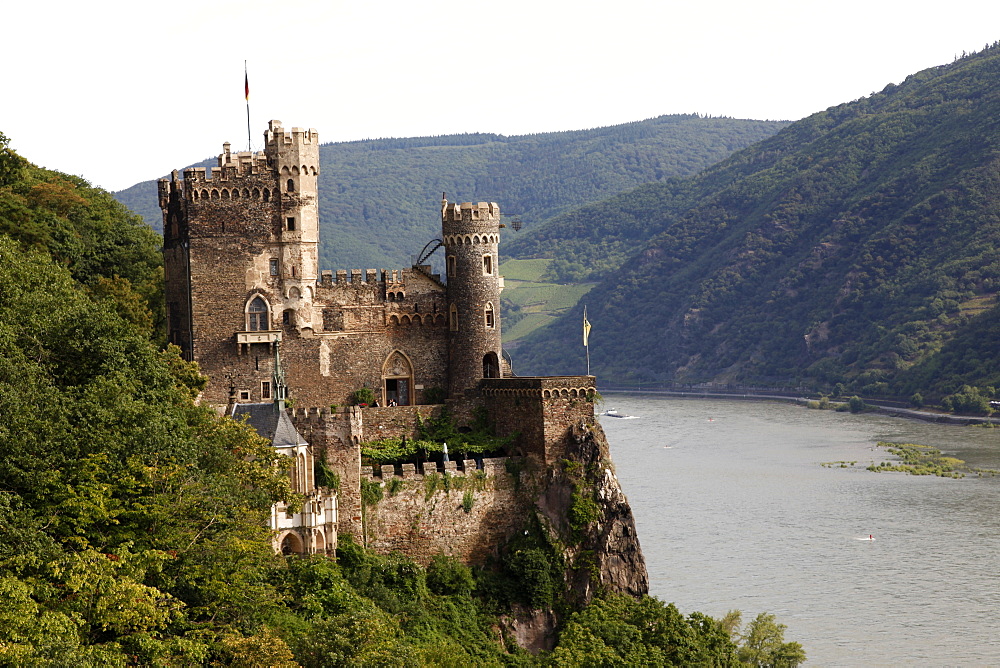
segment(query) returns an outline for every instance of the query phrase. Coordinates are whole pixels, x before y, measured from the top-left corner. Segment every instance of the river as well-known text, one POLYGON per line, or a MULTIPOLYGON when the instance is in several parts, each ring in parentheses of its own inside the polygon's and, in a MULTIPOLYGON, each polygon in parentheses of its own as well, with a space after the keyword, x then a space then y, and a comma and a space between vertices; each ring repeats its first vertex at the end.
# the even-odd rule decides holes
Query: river
POLYGON ((698 610, 718 618, 731 609, 741 609, 745 623, 761 612, 771 612, 788 627, 785 637, 803 644, 812 666, 963 666, 1000 665, 1000 476, 956 479, 864 471, 867 464, 895 459, 874 445, 881 440, 932 445, 977 467, 1000 470, 1000 429, 936 424, 878 415, 812 410, 788 403, 661 398, 652 395, 606 395, 606 405, 638 419, 602 418, 621 484, 631 503, 650 578, 650 593, 688 613, 698 610), (837 461, 858 461, 851 468, 827 468, 820 464, 837 461))

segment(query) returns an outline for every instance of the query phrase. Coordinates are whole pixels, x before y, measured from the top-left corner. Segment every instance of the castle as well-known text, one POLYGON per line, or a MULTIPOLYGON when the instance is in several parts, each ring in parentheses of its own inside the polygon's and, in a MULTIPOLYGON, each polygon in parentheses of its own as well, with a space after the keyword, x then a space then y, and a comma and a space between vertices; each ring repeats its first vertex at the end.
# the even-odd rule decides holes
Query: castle
MULTIPOLYGON (((163 220, 168 337, 210 378, 201 400, 239 416, 255 412, 246 406, 268 404, 285 414, 283 377, 295 406, 286 413, 296 432, 282 448, 307 448, 309 457, 322 457, 341 479, 335 505, 327 503, 321 526, 303 514, 286 522, 273 521, 278 546, 293 552, 327 552, 335 548, 337 531, 423 559, 440 550, 474 561, 482 556, 484 545, 503 539, 517 521, 497 521, 496 513, 451 518, 448 531, 429 523, 421 529, 423 538, 388 536, 366 525, 361 493, 362 480, 417 477, 432 473, 470 475, 476 470, 499 471, 497 462, 440 462, 362 470, 360 444, 375 439, 415 435, 418 422, 446 409, 460 423, 469 421, 476 410, 484 410, 497 435, 516 435, 509 454, 549 465, 558 460, 575 424, 593 424, 593 376, 514 377, 501 345, 499 246, 502 224, 497 203, 450 203, 442 196, 440 245, 444 250, 444 278, 424 264, 397 270, 320 271, 318 264, 319 220, 317 184, 320 169, 318 132, 269 123, 263 152, 233 152, 226 142, 215 169, 191 168, 157 184, 163 220), (370 405, 352 405, 358 391, 368 389, 376 398, 370 405)), ((311 479, 311 458, 296 465, 300 485, 311 479)))

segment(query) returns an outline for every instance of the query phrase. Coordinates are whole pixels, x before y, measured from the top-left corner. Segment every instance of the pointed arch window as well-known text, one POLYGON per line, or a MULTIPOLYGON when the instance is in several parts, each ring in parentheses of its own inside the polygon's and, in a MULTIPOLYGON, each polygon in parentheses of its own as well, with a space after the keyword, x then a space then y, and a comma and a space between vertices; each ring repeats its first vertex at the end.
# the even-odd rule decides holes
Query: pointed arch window
POLYGON ((262 297, 258 295, 249 304, 247 310, 247 331, 268 331, 270 328, 269 309, 267 303, 262 297))
POLYGON ((485 316, 485 327, 488 329, 495 329, 495 317, 494 308, 491 302, 487 302, 484 310, 485 316))
POLYGON ((455 305, 451 305, 449 315, 450 331, 458 331, 459 328, 458 313, 457 307, 455 305))

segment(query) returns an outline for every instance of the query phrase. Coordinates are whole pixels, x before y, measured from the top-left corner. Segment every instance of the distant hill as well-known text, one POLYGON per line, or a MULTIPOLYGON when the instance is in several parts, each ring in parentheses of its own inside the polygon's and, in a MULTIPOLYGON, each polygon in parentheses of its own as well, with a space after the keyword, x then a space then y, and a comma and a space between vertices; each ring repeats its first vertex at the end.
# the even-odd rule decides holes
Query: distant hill
MULTIPOLYGON (((1000 386, 997 292, 1000 287, 1000 48, 996 45, 947 65, 928 69, 874 95, 816 113, 693 177, 650 184, 560 216, 511 244, 515 256, 555 258, 548 270, 574 280, 605 277, 587 296, 593 371, 609 383, 722 382, 796 385, 878 394, 943 396, 965 385, 1000 386)), ((580 329, 582 304, 562 318, 520 340, 514 361, 520 373, 545 373, 584 365, 580 329)))
MULTIPOLYGON (((321 266, 325 269, 409 266, 426 242, 440 235, 439 202, 442 191, 452 200, 498 201, 505 213, 518 214, 527 231, 555 215, 652 181, 692 175, 738 150, 772 135, 788 123, 679 115, 673 115, 597 129, 509 137, 492 134, 469 134, 403 139, 382 139, 322 145, 320 155, 321 266)), ((154 181, 146 181, 114 194, 158 231, 162 225, 154 181)), ((505 245, 520 233, 505 234, 505 245)), ((197 164, 214 166, 214 158, 197 164)))

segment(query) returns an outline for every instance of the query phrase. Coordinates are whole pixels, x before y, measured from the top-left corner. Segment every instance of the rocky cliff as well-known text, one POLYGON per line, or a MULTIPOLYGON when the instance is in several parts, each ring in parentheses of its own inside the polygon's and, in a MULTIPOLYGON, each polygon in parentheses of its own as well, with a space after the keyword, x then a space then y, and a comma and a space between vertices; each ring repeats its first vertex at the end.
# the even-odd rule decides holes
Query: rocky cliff
POLYGON ((525 493, 534 497, 534 513, 547 544, 552 548, 563 567, 564 590, 559 605, 547 610, 516 607, 507 621, 506 632, 521 646, 533 651, 552 648, 561 614, 583 606, 601 593, 619 593, 638 597, 648 593, 648 576, 631 509, 618 481, 605 435, 599 424, 582 421, 573 427, 564 458, 542 471, 527 470, 521 474, 525 493))

